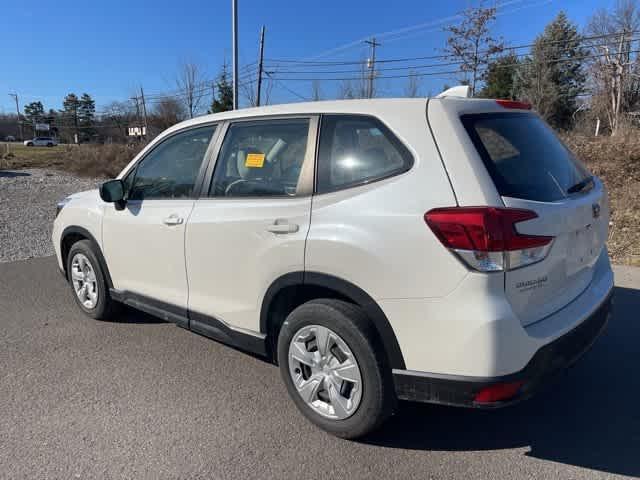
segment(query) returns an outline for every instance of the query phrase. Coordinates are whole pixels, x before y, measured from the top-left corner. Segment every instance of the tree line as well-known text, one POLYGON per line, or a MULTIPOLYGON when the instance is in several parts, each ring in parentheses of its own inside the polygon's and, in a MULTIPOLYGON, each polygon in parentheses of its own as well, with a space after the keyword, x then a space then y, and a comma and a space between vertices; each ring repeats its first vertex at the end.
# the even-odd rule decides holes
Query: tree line
MULTIPOLYGON (((457 81, 468 85, 475 97, 512 99, 526 101, 555 128, 566 130, 579 128, 591 133, 615 133, 636 123, 640 115, 640 11, 635 0, 618 0, 611 10, 599 9, 581 30, 563 11, 548 24, 531 45, 511 46, 493 34, 497 8, 483 4, 464 10, 458 23, 444 27, 447 35, 442 56, 433 56, 442 60, 425 67, 453 69, 457 81)), ((98 112, 91 95, 70 93, 62 100, 62 109, 45 109, 40 100, 25 105, 20 117, 26 135, 35 134, 34 126, 39 123, 50 124, 51 132, 65 142, 126 142, 132 140, 128 133, 130 127, 147 127, 146 139, 176 123, 204 113, 214 113, 233 109, 233 96, 230 72, 225 62, 214 80, 206 80, 202 69, 192 62, 181 66, 175 80, 176 91, 172 93, 134 96, 132 100, 111 102, 98 112)), ((337 98, 359 98, 380 95, 374 81, 371 90, 368 84, 371 73, 367 60, 363 58, 355 79, 344 79, 333 89, 337 98)), ((256 104, 255 81, 243 81, 256 73, 247 71, 240 75, 240 93, 249 107, 256 104)), ((406 75, 405 96, 420 96, 424 72, 410 70, 406 75)), ((279 82, 277 69, 266 72, 263 103, 267 105, 274 82, 301 98, 306 98, 279 82)), ((16 115, 0 115, 0 138, 10 134, 17 136, 16 115)), ((310 100, 321 100, 326 87, 322 78, 311 79, 310 100)))
POLYGON ((450 59, 460 62, 460 80, 469 85, 473 94, 478 97, 511 99, 526 101, 555 128, 565 130, 576 128, 596 128, 614 135, 623 128, 633 125, 640 111, 640 64, 639 47, 640 11, 635 0, 622 0, 617 2, 612 10, 599 10, 591 17, 582 33, 563 11, 538 35, 526 54, 518 54, 516 49, 508 47, 503 40, 492 37, 491 27, 496 18, 496 8, 481 6, 465 10, 460 24, 448 27, 449 34, 445 51, 450 59))

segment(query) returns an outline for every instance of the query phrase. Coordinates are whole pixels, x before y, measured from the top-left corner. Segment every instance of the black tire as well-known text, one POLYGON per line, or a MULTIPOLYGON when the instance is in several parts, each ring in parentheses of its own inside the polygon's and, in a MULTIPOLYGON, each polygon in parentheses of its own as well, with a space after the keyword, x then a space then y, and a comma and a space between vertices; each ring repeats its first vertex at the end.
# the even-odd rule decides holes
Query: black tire
POLYGON ((53 147, 54 146, 53 143, 49 143, 48 142, 47 147, 53 147))
POLYGON ((331 299, 316 299, 308 302, 296 308, 287 318, 281 328, 278 339, 278 361, 281 375, 291 397, 299 410, 313 423, 329 433, 342 438, 351 439, 361 437, 378 428, 394 411, 396 400, 391 371, 381 343, 371 322, 360 308, 347 302, 331 299), (351 350, 358 364, 362 379, 362 395, 359 406, 351 416, 341 420, 324 417, 315 411, 300 397, 290 373, 288 360, 289 346, 295 334, 306 325, 318 325, 326 327, 340 336, 351 350))
POLYGON ((25 146, 29 147, 33 147, 35 145, 31 142, 30 142, 25 146))
POLYGON ((107 284, 105 274, 94 250, 92 244, 89 240, 81 240, 72 245, 67 256, 67 276, 72 292, 73 297, 76 303, 85 314, 92 318, 100 320, 106 320, 111 318, 116 313, 118 305, 116 301, 111 298, 107 284), (89 261, 94 271, 96 280, 98 297, 96 304, 93 308, 88 308, 82 304, 75 291, 72 279, 72 264, 74 256, 79 253, 83 254, 89 261))

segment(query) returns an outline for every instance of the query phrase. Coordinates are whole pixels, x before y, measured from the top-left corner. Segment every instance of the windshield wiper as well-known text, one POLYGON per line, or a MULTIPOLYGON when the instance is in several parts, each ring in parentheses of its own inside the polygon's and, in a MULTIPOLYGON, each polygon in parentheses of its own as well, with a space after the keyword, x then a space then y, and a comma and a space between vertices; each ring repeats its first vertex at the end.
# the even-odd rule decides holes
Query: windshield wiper
POLYGON ((588 186, 593 187, 593 185, 594 181, 592 176, 589 176, 572 186, 567 189, 567 193, 571 194, 579 192, 583 190, 588 186))

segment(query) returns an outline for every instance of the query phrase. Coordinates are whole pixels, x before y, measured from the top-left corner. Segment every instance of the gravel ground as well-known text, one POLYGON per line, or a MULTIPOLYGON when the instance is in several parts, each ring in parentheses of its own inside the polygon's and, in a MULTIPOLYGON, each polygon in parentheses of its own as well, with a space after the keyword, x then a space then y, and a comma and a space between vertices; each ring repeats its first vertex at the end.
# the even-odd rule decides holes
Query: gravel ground
POLYGON ((0 170, 0 263, 50 255, 54 253, 50 238, 52 225, 55 215, 55 206, 58 201, 73 193, 96 188, 100 180, 96 179, 79 178, 65 173, 53 170, 30 169, 26 170, 0 170))

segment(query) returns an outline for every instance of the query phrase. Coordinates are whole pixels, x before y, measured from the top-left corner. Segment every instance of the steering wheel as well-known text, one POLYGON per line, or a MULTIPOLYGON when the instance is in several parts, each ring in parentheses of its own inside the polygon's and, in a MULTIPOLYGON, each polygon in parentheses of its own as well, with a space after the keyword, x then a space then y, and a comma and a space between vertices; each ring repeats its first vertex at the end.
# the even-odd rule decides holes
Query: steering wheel
POLYGON ((243 183, 247 183, 248 181, 245 179, 240 178, 232 182, 226 187, 225 192, 225 196, 228 196, 232 189, 236 186, 243 183))

